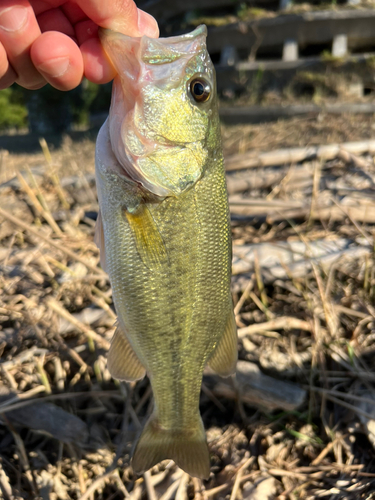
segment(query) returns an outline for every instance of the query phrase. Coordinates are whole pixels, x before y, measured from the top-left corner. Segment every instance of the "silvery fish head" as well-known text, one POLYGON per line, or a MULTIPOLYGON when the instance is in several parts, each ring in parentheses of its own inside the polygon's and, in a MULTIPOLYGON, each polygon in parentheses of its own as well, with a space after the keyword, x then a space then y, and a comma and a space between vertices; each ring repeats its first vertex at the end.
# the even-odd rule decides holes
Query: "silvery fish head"
POLYGON ((125 175, 140 184, 148 191, 161 197, 177 196, 191 187, 203 174, 206 160, 209 154, 210 142, 209 138, 212 121, 217 118, 216 107, 216 90, 214 69, 206 48, 206 26, 200 26, 190 34, 162 39, 154 39, 146 37, 134 38, 108 30, 100 30, 100 36, 104 49, 119 74, 114 81, 109 120, 109 132, 112 149, 125 175))

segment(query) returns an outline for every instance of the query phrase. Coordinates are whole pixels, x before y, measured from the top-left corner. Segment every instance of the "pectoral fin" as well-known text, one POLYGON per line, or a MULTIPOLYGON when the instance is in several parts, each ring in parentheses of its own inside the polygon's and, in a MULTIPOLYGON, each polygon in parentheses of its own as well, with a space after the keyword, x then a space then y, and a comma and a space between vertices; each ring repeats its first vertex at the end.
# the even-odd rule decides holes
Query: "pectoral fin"
POLYGON ((94 241, 98 248, 100 252, 100 263, 102 267, 102 268, 105 272, 106 270, 105 246, 103 223, 100 208, 99 210, 96 222, 95 230, 94 241))
POLYGON ((151 269, 159 266, 166 262, 168 258, 164 242, 155 222, 148 208, 143 204, 141 204, 134 213, 125 210, 125 215, 132 231, 135 241, 137 250, 141 257, 145 265, 151 269))
POLYGON ((226 327, 223 335, 219 341, 217 346, 208 362, 209 366, 218 374, 224 377, 231 375, 235 372, 238 355, 237 346, 237 331, 233 309, 231 308, 228 317, 226 327))
POLYGON ((119 327, 117 327, 113 337, 107 359, 107 364, 109 371, 114 378, 127 381, 135 381, 141 379, 145 376, 146 372, 144 368, 130 344, 125 334, 119 327))

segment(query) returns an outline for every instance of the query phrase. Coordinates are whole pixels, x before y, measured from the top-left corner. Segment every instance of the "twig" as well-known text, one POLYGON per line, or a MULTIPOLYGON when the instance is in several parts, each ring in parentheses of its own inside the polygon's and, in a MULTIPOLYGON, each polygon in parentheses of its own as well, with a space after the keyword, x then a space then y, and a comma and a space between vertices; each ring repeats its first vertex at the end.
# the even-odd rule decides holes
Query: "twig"
POLYGON ((39 141, 41 147, 46 160, 47 165, 49 170, 49 175, 54 186, 56 190, 57 194, 64 209, 69 209, 70 205, 67 200, 64 192, 61 186, 59 178, 53 166, 52 157, 49 150, 48 145, 45 139, 41 138, 39 141))
POLYGON ((226 158, 226 170, 230 171, 258 167, 275 166, 295 163, 299 163, 308 159, 332 160, 339 154, 342 149, 354 154, 363 154, 369 151, 374 151, 375 147, 375 140, 369 141, 364 141, 316 146, 297 148, 280 149, 272 151, 260 153, 249 153, 233 155, 226 158))
POLYGON ((321 452, 311 463, 312 466, 315 466, 320 464, 320 463, 327 455, 332 449, 334 445, 335 441, 333 441, 329 443, 328 444, 321 452))
POLYGON ((74 325, 78 329, 88 337, 86 338, 93 340, 98 343, 98 345, 107 350, 109 350, 110 346, 110 342, 109 342, 87 326, 82 323, 65 309, 62 305, 52 298, 47 299, 47 305, 54 311, 62 317, 74 325))
POLYGON ((202 392, 218 407, 220 411, 225 412, 226 410, 225 406, 220 402, 212 392, 206 385, 205 383, 202 383, 202 392))
POLYGON ((236 475, 236 479, 235 480, 230 498, 230 500, 236 500, 237 495, 240 485, 242 476, 243 476, 245 470, 256 460, 255 457, 251 457, 241 466, 236 475))
POLYGON ((144 405, 152 395, 152 390, 151 385, 148 385, 147 388, 142 396, 138 402, 134 410, 135 410, 136 415, 137 415, 144 405))
POLYGON ((246 300, 249 296, 249 292, 252 291, 254 285, 253 280, 249 280, 248 284, 247 284, 245 289, 242 295, 234 308, 234 312, 235 316, 237 316, 246 300))
POLYGON ((39 495, 31 470, 26 450, 23 441, 20 436, 15 430, 10 422, 5 418, 5 420, 10 429, 14 439, 19 451, 19 455, 20 461, 24 470, 25 475, 27 479, 36 499, 39 495))
POLYGON ((14 500, 14 498, 11 485, 8 477, 3 469, 1 462, 0 463, 0 491, 2 494, 5 500, 14 500))
POLYGON ((295 478, 301 480, 306 480, 308 476, 305 474, 298 473, 291 471, 281 469, 271 468, 273 469, 268 469, 268 473, 274 476, 286 477, 290 477, 295 478))
POLYGON ((33 388, 29 390, 24 393, 18 394, 15 396, 9 398, 2 404, 0 404, 0 411, 5 406, 13 405, 12 404, 13 402, 18 401, 21 399, 29 398, 33 396, 42 392, 45 392, 46 389, 44 385, 40 385, 33 388))
POLYGON ((371 316, 361 311, 359 311, 340 305, 333 305, 334 309, 338 312, 340 312, 349 316, 357 317, 363 319, 368 319, 369 321, 373 318, 371 316))
MULTIPOLYGON (((366 240, 369 245, 369 246, 373 246, 373 240, 371 236, 362 228, 360 227, 358 223, 352 215, 346 210, 345 206, 340 205, 333 197, 331 198, 333 202, 343 213, 351 222, 356 228, 359 232, 366 240)), ((365 212, 366 211, 365 207, 363 207, 365 212)))
POLYGON ((151 481, 151 473, 148 469, 143 475, 145 481, 146 489, 148 497, 148 500, 157 500, 157 498, 156 493, 151 481))
POLYGON ((108 279, 108 276, 102 271, 98 267, 91 264, 77 254, 64 247, 61 243, 61 241, 57 242, 43 235, 41 232, 37 231, 22 221, 17 217, 9 213, 5 210, 0 207, 0 215, 7 219, 14 224, 18 226, 32 234, 37 238, 44 241, 48 244, 59 250, 64 253, 72 259, 82 263, 89 269, 91 269, 94 273, 102 278, 108 279))
POLYGON ((54 232, 58 235, 63 235, 61 230, 52 216, 50 212, 43 208, 43 207, 26 181, 20 172, 16 171, 17 177, 22 187, 28 196, 35 209, 46 221, 51 227, 54 232))
POLYGON ((41 359, 37 359, 36 364, 40 377, 42 383, 45 388, 45 392, 48 394, 51 394, 51 388, 46 371, 44 369, 44 354, 43 356, 42 354, 41 359))
POLYGON ((324 313, 326 322, 330 333, 333 339, 337 337, 338 329, 338 319, 335 313, 331 302, 326 295, 323 285, 322 280, 320 276, 319 271, 315 263, 312 261, 312 267, 318 287, 319 292, 324 313))
POLYGON ((130 495, 120 477, 118 469, 117 468, 114 472, 113 478, 119 488, 123 494, 125 498, 130 498, 130 495))
POLYGON ((189 474, 185 473, 184 473, 180 481, 180 483, 176 493, 175 500, 186 500, 188 499, 187 494, 187 488, 190 478, 189 474))
POLYGON ((105 311, 112 320, 115 321, 117 320, 117 316, 110 307, 105 300, 101 297, 97 297, 91 294, 91 298, 92 302, 105 311))
POLYGON ((265 314, 267 318, 271 318, 275 315, 268 310, 254 292, 250 291, 249 294, 249 296, 260 310, 265 314))
POLYGON ((261 331, 278 330, 284 330, 288 331, 293 329, 307 331, 311 332, 312 328, 310 324, 306 321, 302 320, 292 317, 280 317, 263 323, 255 324, 242 328, 238 330, 238 336, 241 338, 247 335, 257 334, 261 331))
MULTIPOLYGON (((14 404, 10 402, 15 400, 14 398, 10 399, 4 403, 0 405, 0 414, 21 408, 27 406, 31 404, 39 403, 43 403, 49 401, 70 399, 72 398, 95 397, 106 398, 104 397, 122 400, 124 398, 120 395, 118 390, 111 390, 107 391, 92 391, 80 392, 57 394, 51 395, 46 397, 36 398, 32 398, 27 400, 23 400, 14 404)), ((23 394, 19 394, 17 398, 22 399, 23 394)), ((41 388, 45 391, 45 386, 37 386, 41 388)), ((28 393, 32 391, 30 390, 28 393)))
POLYGON ((263 281, 262 276, 261 269, 258 256, 258 252, 254 251, 254 265, 255 275, 257 283, 259 294, 263 305, 264 305, 266 313, 267 319, 271 316, 269 311, 268 308, 268 300, 263 281))
POLYGON ((357 414, 362 416, 370 420, 374 420, 374 415, 359 409, 359 408, 343 401, 328 394, 325 394, 326 398, 335 403, 352 411, 357 414))
POLYGON ((173 482, 168 488, 165 493, 161 496, 159 500, 170 500, 173 496, 174 494, 177 490, 179 486, 182 479, 182 475, 183 473, 181 470, 181 477, 180 477, 173 482))
MULTIPOLYGON (((358 396, 354 394, 346 393, 341 392, 336 390, 331 390, 322 388, 307 386, 302 386, 303 388, 316 392, 327 395, 337 396, 348 399, 352 399, 353 401, 364 402, 369 404, 375 406, 375 399, 364 397, 358 396)), ((375 415, 371 418, 375 419, 375 415)))
POLYGON ((102 483, 106 482, 110 477, 116 474, 118 475, 118 473, 117 469, 105 473, 96 479, 86 491, 80 498, 80 500, 88 500, 95 491, 100 487, 102 483))

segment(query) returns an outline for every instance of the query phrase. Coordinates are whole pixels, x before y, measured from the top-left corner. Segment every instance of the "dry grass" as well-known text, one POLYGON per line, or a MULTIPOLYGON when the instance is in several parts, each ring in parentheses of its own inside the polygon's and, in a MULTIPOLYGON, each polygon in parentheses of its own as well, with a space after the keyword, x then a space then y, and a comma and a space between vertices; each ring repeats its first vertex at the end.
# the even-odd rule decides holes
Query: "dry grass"
MULTIPOLYGON (((9 166, 23 170, 22 177, 0 188, 0 331, 1 369, 0 404, 0 488, 4 499, 113 499, 122 498, 179 499, 295 499, 299 498, 370 499, 375 491, 375 364, 375 282, 372 250, 365 258, 349 258, 323 267, 316 261, 298 278, 286 266, 284 278, 266 280, 261 255, 251 271, 239 276, 233 291, 240 334, 239 359, 254 363, 272 380, 285 381, 308 392, 306 400, 295 410, 273 411, 248 405, 246 394, 229 385, 225 394, 219 391, 216 379, 207 377, 200 404, 212 455, 211 477, 206 483, 188 476, 166 460, 141 477, 134 476, 130 465, 131 447, 153 403, 147 379, 135 384, 120 384, 109 377, 105 359, 115 320, 108 279, 98 266, 99 256, 92 239, 97 208, 92 178, 78 173, 92 171, 94 144, 87 141, 79 158, 79 146, 68 144, 53 153, 50 166, 44 157, 6 155, 9 166), (43 166, 34 176, 24 167, 43 166), (64 176, 73 174, 77 176, 64 182, 64 176), (56 183, 56 170, 62 182, 56 183)), ((234 245, 298 240, 307 244, 319 239, 334 240, 339 236, 354 240, 362 237, 373 247, 374 226, 345 218, 339 222, 306 219, 273 223, 233 223, 234 245)), ((243 130, 246 146, 240 147, 234 131, 224 131, 226 153, 236 153, 251 146, 243 130)), ((263 149, 272 128, 249 128, 263 149)), ((282 199, 286 192, 274 192, 272 185, 257 194, 282 199)), ((275 147, 285 144, 284 126, 278 125, 279 143, 275 147)), ((367 174, 373 176, 373 159, 366 156, 367 174)), ((345 141, 358 138, 345 136, 343 129, 335 133, 345 141)), ((291 146, 302 144, 299 134, 291 146)))

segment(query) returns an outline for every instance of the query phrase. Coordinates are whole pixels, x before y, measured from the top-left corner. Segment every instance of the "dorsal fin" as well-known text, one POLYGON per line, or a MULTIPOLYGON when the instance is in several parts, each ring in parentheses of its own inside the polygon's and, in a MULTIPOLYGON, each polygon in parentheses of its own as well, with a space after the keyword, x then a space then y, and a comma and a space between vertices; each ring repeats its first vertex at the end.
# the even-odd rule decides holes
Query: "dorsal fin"
POLYGON ((107 272, 106 267, 105 244, 104 235, 103 222, 100 209, 99 210, 95 227, 94 241, 98 248, 100 252, 100 263, 103 270, 107 272))

